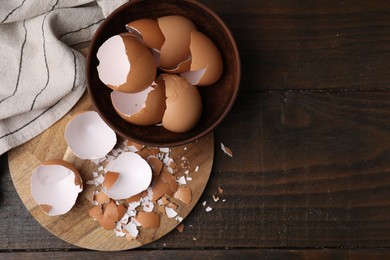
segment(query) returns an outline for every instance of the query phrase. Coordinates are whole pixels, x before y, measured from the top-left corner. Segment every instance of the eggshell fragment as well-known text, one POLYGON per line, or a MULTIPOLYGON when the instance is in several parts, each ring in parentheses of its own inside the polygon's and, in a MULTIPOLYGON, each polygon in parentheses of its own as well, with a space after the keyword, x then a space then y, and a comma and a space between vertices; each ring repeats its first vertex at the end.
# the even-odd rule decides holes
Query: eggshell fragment
POLYGON ((113 36, 104 42, 98 50, 97 55, 99 62, 97 69, 100 80, 106 85, 114 90, 129 93, 133 93, 141 91, 151 85, 156 75, 156 68, 154 58, 152 54, 140 38, 128 33, 125 33, 113 36))
POLYGON ((168 70, 177 68, 178 64, 186 60, 190 55, 190 49, 189 49, 191 37, 191 32, 196 29, 195 24, 187 18, 177 15, 171 15, 158 18, 158 24, 165 38, 165 41, 161 48, 160 67, 168 70))
POLYGON ((51 160, 43 163, 33 170, 30 182, 32 197, 37 203, 44 210, 47 215, 52 216, 62 215, 70 211, 75 203, 79 193, 83 190, 82 180, 76 168, 71 164, 62 160, 51 160))
POLYGON ((184 224, 180 223, 182 224, 179 224, 176 228, 181 234, 184 230, 184 224))
POLYGON ((198 122, 201 116, 202 110, 202 102, 200 94, 197 88, 188 83, 186 80, 176 75, 166 74, 161 74, 160 76, 162 80, 164 80, 166 92, 166 109, 162 121, 164 128, 174 132, 185 132, 193 128, 198 122))
POLYGON ((181 74, 182 77, 187 79, 192 85, 205 86, 210 85, 214 83, 219 79, 221 75, 223 70, 223 66, 222 57, 217 47, 211 40, 211 39, 201 32, 197 31, 191 31, 191 38, 190 49, 192 58, 190 71, 181 74))
POLYGON ((126 234, 127 232, 126 237, 128 240, 132 240, 136 238, 137 237, 139 232, 136 225, 132 222, 129 222, 128 224, 123 227, 123 230, 126 234))
POLYGON ((65 139, 69 147, 75 155, 82 159, 88 159, 92 160, 101 158, 105 156, 112 150, 115 145, 117 140, 115 132, 101 119, 97 112, 92 111, 88 111, 77 115, 68 123, 65 129, 65 139))
POLYGON ((99 204, 109 203, 110 202, 110 198, 103 192, 99 191, 101 192, 99 192, 95 195, 95 199, 98 203, 99 204))
POLYGON ((111 230, 115 229, 116 225, 115 221, 110 217, 108 215, 104 214, 102 218, 98 220, 101 226, 106 230, 111 230))
POLYGON ((108 190, 112 187, 119 177, 119 173, 117 172, 107 171, 104 177, 103 187, 104 187, 108 190))
POLYGON ((161 50, 161 48, 165 40, 165 38, 158 24, 157 20, 153 19, 139 19, 129 23, 126 25, 126 29, 131 33, 133 33, 141 37, 145 44, 148 48, 161 50))
POLYGON ((145 228, 158 228, 160 225, 160 220, 159 215, 154 212, 139 212, 136 217, 136 220, 145 228))
POLYGON ((189 204, 191 201, 192 196, 191 195, 191 191, 190 186, 180 186, 176 192, 175 191, 174 198, 175 198, 180 200, 186 204, 189 204))
POLYGON ((102 217, 102 212, 103 214, 101 206, 96 206, 94 207, 89 210, 89 216, 95 219, 96 220, 100 220, 102 217))
POLYGON ((158 176, 161 172, 163 165, 162 161, 155 157, 149 157, 147 160, 152 170, 153 174, 153 175, 158 176))
POLYGON ((166 107, 165 98, 165 88, 163 84, 155 84, 140 92, 134 93, 124 93, 116 91, 111 92, 111 100, 114 107, 117 113, 125 120, 131 123, 138 125, 144 126, 153 125, 161 122, 166 107))
POLYGON ((128 198, 126 200, 127 203, 136 202, 140 201, 141 198, 143 194, 143 192, 139 193, 128 198))
POLYGON ((121 220, 126 213, 127 212, 127 208, 125 207, 121 204, 120 203, 117 207, 118 219, 118 221, 121 220))
POLYGON ((108 190, 103 187, 102 190, 111 198, 115 200, 126 199, 143 191, 147 189, 151 181, 152 175, 151 169, 149 165, 142 157, 135 153, 131 152, 125 152, 120 155, 114 160, 113 160, 108 169, 108 165, 106 168, 109 171, 119 172, 120 173, 119 177, 112 187, 108 190))

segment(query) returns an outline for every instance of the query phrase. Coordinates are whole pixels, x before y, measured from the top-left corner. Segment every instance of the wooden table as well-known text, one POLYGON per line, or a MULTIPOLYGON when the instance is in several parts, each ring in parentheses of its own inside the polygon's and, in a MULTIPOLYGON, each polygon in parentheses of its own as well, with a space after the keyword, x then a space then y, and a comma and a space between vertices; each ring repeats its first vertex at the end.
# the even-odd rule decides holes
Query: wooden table
POLYGON ((379 257, 390 257, 390 50, 390 1, 290 0, 244 1, 228 0, 201 0, 218 13, 231 29, 237 41, 242 58, 242 81, 238 99, 230 114, 215 131, 215 156, 212 176, 200 201, 207 201, 214 207, 210 213, 199 203, 184 221, 185 229, 182 234, 175 230, 159 240, 136 250, 112 253, 92 252, 72 246, 51 235, 32 218, 17 195, 8 172, 6 155, 0 159, 0 258, 62 257, 93 258, 105 256, 139 257, 195 257, 212 258, 223 257, 250 258, 261 257, 269 259, 312 257, 379 257), (221 142, 233 149, 234 157, 229 159, 219 148, 221 142), (218 187, 225 189, 221 197, 225 202, 213 202, 211 195, 218 192, 218 187))

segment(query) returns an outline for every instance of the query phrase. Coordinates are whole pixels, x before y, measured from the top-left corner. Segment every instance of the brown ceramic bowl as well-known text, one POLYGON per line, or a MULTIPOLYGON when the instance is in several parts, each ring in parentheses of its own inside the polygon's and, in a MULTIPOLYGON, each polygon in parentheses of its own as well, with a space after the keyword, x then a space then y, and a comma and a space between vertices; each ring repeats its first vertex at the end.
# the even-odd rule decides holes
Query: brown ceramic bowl
POLYGON ((236 98, 238 92, 240 79, 240 63, 239 54, 234 40, 229 30, 220 18, 211 10, 199 2, 190 0, 163 0, 159 1, 146 0, 142 1, 132 1, 118 8, 100 25, 91 42, 87 63, 88 90, 93 103, 101 117, 116 133, 126 138, 142 144, 156 146, 173 146, 182 145, 193 141, 203 136, 215 128, 223 119, 231 108, 236 98), (110 95, 111 90, 102 83, 98 77, 97 66, 99 62, 96 57, 97 50, 106 40, 112 36, 126 31, 125 25, 131 21, 143 18, 156 18, 168 15, 181 15, 188 18, 194 22, 199 30, 209 36, 219 48, 222 55, 224 67, 222 76, 214 85, 206 87, 199 87, 203 104, 203 112, 199 123, 190 131, 183 133, 173 133, 160 126, 137 126, 123 120, 116 112, 111 102, 110 95))

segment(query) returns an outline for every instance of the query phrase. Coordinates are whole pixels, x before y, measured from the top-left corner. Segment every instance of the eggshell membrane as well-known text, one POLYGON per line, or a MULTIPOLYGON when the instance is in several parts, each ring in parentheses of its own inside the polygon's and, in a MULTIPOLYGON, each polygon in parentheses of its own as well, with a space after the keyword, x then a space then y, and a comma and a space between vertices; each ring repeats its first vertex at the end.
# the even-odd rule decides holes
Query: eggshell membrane
POLYGON ((117 140, 115 132, 104 122, 96 112, 92 111, 88 111, 77 115, 68 123, 65 129, 65 138, 69 147, 75 155, 82 159, 98 159, 107 155, 115 145, 117 140))
POLYGON ((145 44, 147 47, 156 49, 160 50, 165 40, 165 38, 160 29, 157 20, 153 19, 138 19, 127 24, 126 27, 129 32, 138 34, 143 40, 145 44))
POLYGON ((160 67, 168 70, 176 68, 180 62, 184 62, 190 54, 190 50, 189 49, 191 37, 191 32, 197 28, 194 23, 188 19, 182 16, 176 15, 171 15, 158 18, 158 24, 165 38, 165 41, 161 48, 160 67))
POLYGON ((80 175, 74 166, 67 162, 62 160, 51 160, 44 163, 33 170, 30 182, 32 197, 41 208, 50 216, 62 215, 71 210, 75 203, 79 193, 83 190, 82 181, 80 175))
POLYGON ((160 225, 160 219, 159 215, 154 212, 139 212, 136 217, 137 222, 139 222, 143 228, 158 228, 160 225))
POLYGON ((151 86, 143 91, 136 93, 125 93, 114 91, 111 94, 111 100, 115 110, 123 119, 129 122, 137 125, 144 126, 153 125, 161 122, 166 106, 165 99, 165 89, 164 84, 158 84, 151 86))
POLYGON ((191 38, 190 49, 192 58, 190 72, 183 73, 181 76, 187 79, 191 84, 201 86, 206 86, 214 84, 220 77, 222 73, 223 69, 222 57, 218 48, 211 39, 201 32, 197 31, 191 31, 191 38), (190 80, 191 77, 194 80, 190 80))
POLYGON ((188 81, 176 75, 166 74, 159 75, 165 81, 166 97, 166 109, 162 121, 163 127, 173 132, 185 132, 193 128, 198 122, 201 116, 202 110, 202 102, 200 94, 197 88, 188 83, 188 81))
POLYGON ((115 200, 126 199, 143 191, 147 189, 150 184, 152 176, 152 172, 150 167, 148 163, 141 157, 137 154, 132 152, 124 152, 115 159, 110 165, 109 169, 105 168, 109 171, 119 172, 120 173, 119 177, 112 187, 108 191, 103 186, 102 190, 106 195, 115 200))
POLYGON ((124 33, 110 38, 98 49, 97 56, 100 62, 97 68, 99 76, 103 83, 114 90, 129 93, 135 93, 143 90, 150 86, 156 75, 156 67, 154 58, 150 50, 146 47, 141 39, 129 33, 124 33), (129 67, 125 61, 127 56, 129 67), (115 41, 114 44, 109 44, 111 41, 115 41), (121 80, 116 80, 117 76, 121 80), (119 36, 122 41, 118 40, 119 36))

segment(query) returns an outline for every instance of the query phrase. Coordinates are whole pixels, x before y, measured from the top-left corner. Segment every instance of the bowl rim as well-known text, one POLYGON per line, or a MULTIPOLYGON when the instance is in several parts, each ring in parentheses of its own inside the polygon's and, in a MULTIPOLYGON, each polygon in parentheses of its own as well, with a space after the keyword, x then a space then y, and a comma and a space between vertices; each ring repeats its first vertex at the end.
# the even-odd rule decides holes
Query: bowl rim
MULTIPOLYGON (((173 147, 187 144, 195 141, 206 135, 217 127, 225 118, 232 108, 237 98, 241 79, 241 63, 238 48, 235 40, 231 31, 221 18, 211 9, 205 5, 195 0, 179 0, 182 2, 186 2, 196 6, 203 10, 213 17, 221 26, 225 32, 232 46, 235 61, 237 68, 236 74, 237 73, 235 82, 231 83, 235 85, 231 98, 224 111, 214 123, 212 124, 205 130, 189 138, 182 140, 171 142, 151 142, 143 140, 139 138, 130 136, 126 133, 115 126, 105 114, 100 107, 95 105, 97 102, 96 98, 91 94, 92 90, 91 89, 91 77, 89 72, 91 71, 91 62, 92 56, 89 50, 86 61, 87 90, 93 105, 96 109, 98 113, 105 123, 118 134, 123 137, 130 140, 147 146, 166 147, 173 147)), ((89 47, 96 45, 96 42, 100 33, 109 21, 119 13, 128 8, 136 4, 146 0, 133 0, 120 6, 104 19, 104 21, 99 25, 90 42, 89 47)), ((164 0, 158 2, 163 4, 164 0)), ((180 1, 178 0, 172 0, 175 1, 180 1)))

